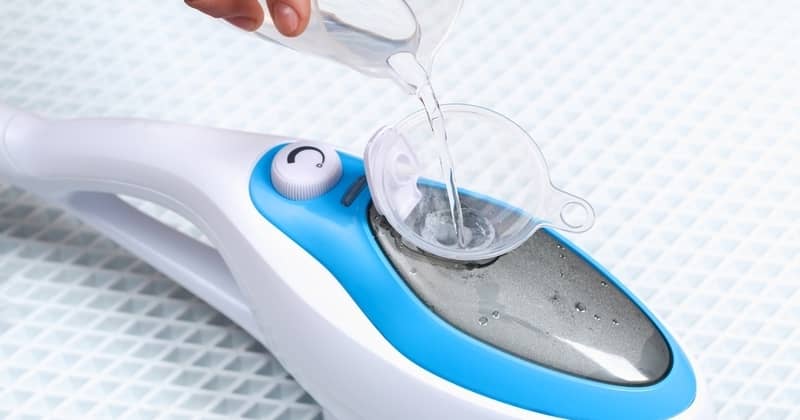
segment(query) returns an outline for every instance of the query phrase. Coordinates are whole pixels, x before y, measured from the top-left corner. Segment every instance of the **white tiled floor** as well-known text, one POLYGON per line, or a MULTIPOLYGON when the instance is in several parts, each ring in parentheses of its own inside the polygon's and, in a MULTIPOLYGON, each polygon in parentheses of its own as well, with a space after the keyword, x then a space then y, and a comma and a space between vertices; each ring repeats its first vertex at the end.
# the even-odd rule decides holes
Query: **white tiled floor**
MULTIPOLYGON (((681 337, 708 381, 720 418, 800 418, 800 9, 792 2, 676 2, 469 0, 437 62, 433 80, 445 102, 471 102, 499 110, 530 130, 548 159, 556 184, 588 198, 599 212, 596 228, 573 239, 618 275, 681 337)), ((318 407, 265 350, 209 307, 78 222, 10 187, 0 190, 0 417, 25 418, 49 414, 58 417, 138 418, 253 417, 312 419, 319 416, 318 407)), ((127 116, 163 119, 326 140, 359 152, 377 126, 393 122, 415 109, 416 103, 386 81, 371 80, 344 68, 270 45, 194 13, 178 1, 5 0, 0 3, 0 101, 51 116, 127 116)), ((162 217, 193 230, 171 215, 162 217)))

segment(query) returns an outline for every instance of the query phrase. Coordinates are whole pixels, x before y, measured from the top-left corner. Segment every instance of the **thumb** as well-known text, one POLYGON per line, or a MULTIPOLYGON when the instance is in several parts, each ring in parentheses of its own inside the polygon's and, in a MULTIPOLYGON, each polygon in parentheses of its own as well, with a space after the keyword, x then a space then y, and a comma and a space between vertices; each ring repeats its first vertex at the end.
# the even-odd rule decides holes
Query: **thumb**
POLYGON ((269 12, 278 31, 284 35, 292 37, 300 35, 307 27, 310 17, 310 0, 267 0, 269 12))

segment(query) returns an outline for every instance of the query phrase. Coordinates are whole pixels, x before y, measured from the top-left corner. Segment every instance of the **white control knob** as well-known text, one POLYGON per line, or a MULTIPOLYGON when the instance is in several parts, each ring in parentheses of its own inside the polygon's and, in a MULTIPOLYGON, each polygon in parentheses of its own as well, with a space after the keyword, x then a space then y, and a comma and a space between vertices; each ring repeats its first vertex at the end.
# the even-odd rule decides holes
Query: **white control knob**
POLYGON ((274 187, 281 195, 291 200, 308 200, 323 195, 335 186, 341 178, 342 172, 342 164, 338 153, 330 146, 321 143, 311 142, 296 142, 285 145, 273 158, 271 169, 271 178, 274 187))

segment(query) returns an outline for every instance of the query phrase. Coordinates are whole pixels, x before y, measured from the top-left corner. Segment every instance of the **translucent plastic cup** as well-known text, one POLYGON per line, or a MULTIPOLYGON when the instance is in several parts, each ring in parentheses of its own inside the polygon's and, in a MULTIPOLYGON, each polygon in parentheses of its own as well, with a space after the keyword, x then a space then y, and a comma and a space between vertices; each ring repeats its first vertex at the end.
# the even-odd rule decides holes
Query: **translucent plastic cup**
MULTIPOLYGON (((299 51, 328 58, 346 65, 372 77, 396 79, 396 75, 388 64, 389 57, 399 53, 409 53, 415 56, 429 74, 436 51, 448 33, 462 5, 462 0, 312 0, 310 22, 303 34, 297 37, 285 37, 277 30, 270 19, 266 19, 263 25, 255 33, 261 37, 299 51)), ((259 0, 267 16, 266 0, 259 0)), ((409 88, 398 80, 405 89, 409 88)))

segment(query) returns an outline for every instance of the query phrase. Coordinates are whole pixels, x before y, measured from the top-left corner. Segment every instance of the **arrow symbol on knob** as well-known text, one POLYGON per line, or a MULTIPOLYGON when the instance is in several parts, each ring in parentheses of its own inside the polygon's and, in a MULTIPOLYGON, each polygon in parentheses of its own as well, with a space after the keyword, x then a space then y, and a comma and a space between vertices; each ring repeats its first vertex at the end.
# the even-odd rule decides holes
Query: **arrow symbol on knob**
POLYGON ((311 146, 303 146, 297 148, 293 150, 288 154, 287 161, 290 164, 294 164, 296 160, 298 154, 304 151, 312 150, 317 152, 321 157, 322 161, 315 165, 319 168, 322 168, 326 158, 324 153, 319 149, 315 147, 311 146))

